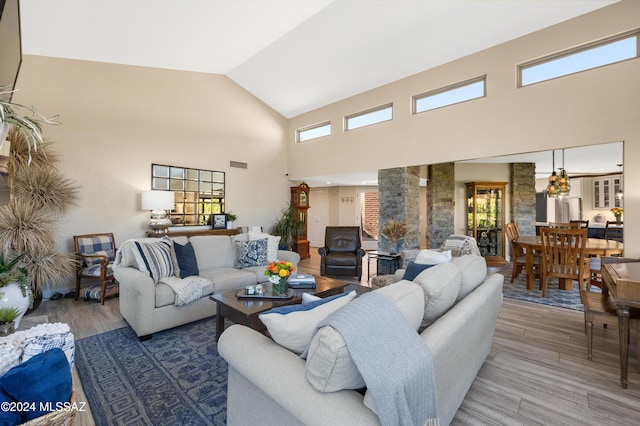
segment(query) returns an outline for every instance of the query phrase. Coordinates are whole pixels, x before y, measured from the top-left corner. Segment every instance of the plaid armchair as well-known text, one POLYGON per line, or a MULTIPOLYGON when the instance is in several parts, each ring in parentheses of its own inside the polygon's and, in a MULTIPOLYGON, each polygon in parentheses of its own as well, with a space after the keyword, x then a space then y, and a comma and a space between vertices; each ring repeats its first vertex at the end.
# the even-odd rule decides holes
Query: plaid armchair
MULTIPOLYGON (((74 236, 75 249, 77 258, 76 267, 76 293, 75 300, 79 299, 81 283, 81 279, 99 280, 101 288, 100 298, 101 304, 104 304, 107 290, 107 281, 115 282, 113 275, 113 263, 115 259, 116 249, 113 233, 105 233, 103 234, 90 234, 74 236)), ((113 294, 117 294, 116 290, 113 294)))

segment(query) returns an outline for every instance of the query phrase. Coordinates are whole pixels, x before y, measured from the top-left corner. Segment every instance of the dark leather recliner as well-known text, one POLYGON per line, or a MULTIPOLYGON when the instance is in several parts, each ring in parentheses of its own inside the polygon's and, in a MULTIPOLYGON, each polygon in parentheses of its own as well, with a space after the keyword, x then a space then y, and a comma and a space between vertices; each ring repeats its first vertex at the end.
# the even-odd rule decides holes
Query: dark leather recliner
POLYGON ((321 257, 320 272, 322 276, 348 276, 355 275, 360 281, 362 274, 362 260, 366 252, 361 248, 360 227, 356 226, 327 226, 325 236, 325 246, 317 249, 321 257))

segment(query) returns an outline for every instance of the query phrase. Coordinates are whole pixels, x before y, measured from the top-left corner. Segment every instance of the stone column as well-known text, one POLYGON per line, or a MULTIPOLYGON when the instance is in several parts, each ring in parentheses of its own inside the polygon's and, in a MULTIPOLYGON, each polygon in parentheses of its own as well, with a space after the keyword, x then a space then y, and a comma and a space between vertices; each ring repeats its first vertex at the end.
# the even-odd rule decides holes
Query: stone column
POLYGON ((535 163, 511 163, 510 168, 510 188, 511 210, 511 221, 516 223, 520 234, 523 235, 535 235, 536 200, 535 175, 535 163))
POLYGON ((420 166, 407 167, 378 170, 379 233, 378 244, 378 250, 388 251, 392 249, 385 238, 379 234, 387 220, 404 221, 408 226, 409 231, 405 239, 404 248, 417 248, 419 244, 419 185, 420 179, 419 174, 420 166))
POLYGON ((427 185, 427 227, 426 234, 427 248, 439 248, 449 235, 454 234, 455 205, 455 167, 454 163, 442 163, 429 166, 429 173, 427 185))

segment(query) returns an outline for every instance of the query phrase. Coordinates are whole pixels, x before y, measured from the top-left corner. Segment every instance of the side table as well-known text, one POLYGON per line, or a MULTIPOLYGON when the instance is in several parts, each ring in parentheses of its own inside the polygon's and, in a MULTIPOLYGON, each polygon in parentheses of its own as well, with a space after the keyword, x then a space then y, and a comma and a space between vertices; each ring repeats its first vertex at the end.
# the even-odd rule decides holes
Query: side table
POLYGON ((371 261, 375 259, 377 268, 376 275, 394 274, 396 270, 402 268, 402 255, 398 253, 392 253, 381 251, 372 251, 367 253, 368 258, 367 271, 367 277, 369 281, 371 277, 370 268, 371 261))

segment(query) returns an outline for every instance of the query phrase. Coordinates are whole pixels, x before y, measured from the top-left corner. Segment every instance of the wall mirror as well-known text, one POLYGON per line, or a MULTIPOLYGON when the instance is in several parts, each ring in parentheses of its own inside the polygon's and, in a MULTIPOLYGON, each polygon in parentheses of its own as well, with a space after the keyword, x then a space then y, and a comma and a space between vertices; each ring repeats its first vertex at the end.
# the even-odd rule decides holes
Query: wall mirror
POLYGON ((173 192, 175 201, 175 207, 170 213, 170 218, 173 226, 194 226, 211 224, 210 219, 212 214, 220 214, 224 212, 225 172, 189 168, 166 165, 152 164, 152 190, 164 190, 173 192))

